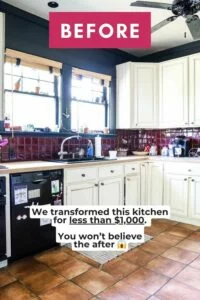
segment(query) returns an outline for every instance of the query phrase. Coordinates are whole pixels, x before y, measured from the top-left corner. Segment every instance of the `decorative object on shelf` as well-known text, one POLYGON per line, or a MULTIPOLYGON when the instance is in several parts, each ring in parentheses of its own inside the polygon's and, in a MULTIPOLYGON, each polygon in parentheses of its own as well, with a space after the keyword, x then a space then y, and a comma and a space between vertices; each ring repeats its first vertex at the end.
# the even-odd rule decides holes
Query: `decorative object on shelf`
POLYGON ((104 134, 109 134, 109 129, 110 128, 106 127, 104 129, 104 134))
POLYGON ((15 92, 16 91, 19 91, 20 90, 21 82, 21 78, 20 78, 15 82, 14 87, 15 92))
POLYGON ((40 93, 40 88, 41 87, 37 86, 35 88, 35 93, 38 94, 40 93))
POLYGON ((85 127, 83 129, 83 133, 86 134, 89 132, 89 128, 85 125, 85 127))

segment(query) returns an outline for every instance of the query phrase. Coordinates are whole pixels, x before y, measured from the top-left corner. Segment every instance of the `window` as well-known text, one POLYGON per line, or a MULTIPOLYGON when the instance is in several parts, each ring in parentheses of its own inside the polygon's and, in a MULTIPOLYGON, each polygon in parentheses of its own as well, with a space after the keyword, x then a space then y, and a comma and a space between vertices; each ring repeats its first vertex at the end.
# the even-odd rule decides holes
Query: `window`
POLYGON ((88 127, 90 131, 94 131, 103 130, 108 124, 108 117, 110 89, 109 87, 110 83, 110 76, 89 72, 82 70, 77 69, 73 69, 72 74, 72 78, 71 97, 72 95, 71 104, 71 130, 82 131, 83 128, 88 127))
POLYGON ((19 58, 14 59, 7 56, 4 68, 4 85, 5 97, 4 108, 5 116, 8 116, 11 120, 13 126, 20 126, 26 130, 27 125, 31 124, 36 128, 42 128, 46 127, 53 128, 58 124, 59 111, 59 96, 58 89, 60 77, 56 75, 52 68, 48 66, 30 63, 26 60, 22 62, 19 58))

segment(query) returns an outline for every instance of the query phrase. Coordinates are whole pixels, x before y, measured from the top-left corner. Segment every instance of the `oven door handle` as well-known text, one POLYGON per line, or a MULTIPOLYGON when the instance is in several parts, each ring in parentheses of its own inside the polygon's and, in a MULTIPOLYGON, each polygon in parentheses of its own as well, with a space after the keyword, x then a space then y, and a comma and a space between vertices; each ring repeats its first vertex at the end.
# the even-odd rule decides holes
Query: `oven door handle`
POLYGON ((33 184, 43 184, 47 182, 47 179, 40 179, 32 181, 33 184))

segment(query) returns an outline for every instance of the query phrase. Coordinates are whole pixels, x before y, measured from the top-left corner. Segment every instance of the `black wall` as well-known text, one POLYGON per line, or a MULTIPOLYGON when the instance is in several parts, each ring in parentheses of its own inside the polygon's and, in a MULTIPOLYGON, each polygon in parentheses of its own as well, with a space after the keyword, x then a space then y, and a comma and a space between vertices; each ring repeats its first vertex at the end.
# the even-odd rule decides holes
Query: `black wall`
MULTIPOLYGON (((112 76, 112 84, 111 115, 110 119, 111 121, 110 128, 115 128, 116 103, 116 76, 115 65, 128 61, 153 62, 159 62, 187 55, 199 52, 200 50, 200 41, 196 41, 185 45, 176 47, 139 58, 122 51, 115 49, 50 49, 48 45, 48 21, 18 9, 5 3, 0 0, 0 11, 6 12, 6 47, 31 54, 59 61, 63 63, 63 80, 62 89, 63 111, 67 107, 68 111, 70 111, 70 76, 72 67, 76 67, 96 72, 107 74, 112 76)), ((69 120, 63 119, 63 125, 68 128, 69 125, 69 120)))
MULTIPOLYGON (((104 49, 50 49, 48 45, 48 21, 45 20, 11 6, 0 1, 0 10, 6 13, 6 35, 5 42, 7 48, 13 49, 31 54, 58 61, 63 63, 63 70, 62 79, 63 77, 62 92, 63 105, 64 112, 67 105, 69 112, 70 84, 71 67, 76 67, 92 71, 106 74, 112 76, 112 92, 111 107, 112 115, 110 127, 115 128, 115 114, 116 109, 115 100, 116 93, 115 89, 116 85, 116 76, 115 65, 131 60, 136 62, 136 57, 129 55, 122 51, 115 49, 110 50, 104 49)), ((65 127, 70 126, 66 119, 63 119, 63 124, 65 127)))
POLYGON ((179 46, 175 47, 162 51, 151 54, 140 58, 140 61, 145 62, 160 62, 185 56, 193 54, 200 52, 200 41, 198 40, 199 41, 194 41, 194 42, 179 46))

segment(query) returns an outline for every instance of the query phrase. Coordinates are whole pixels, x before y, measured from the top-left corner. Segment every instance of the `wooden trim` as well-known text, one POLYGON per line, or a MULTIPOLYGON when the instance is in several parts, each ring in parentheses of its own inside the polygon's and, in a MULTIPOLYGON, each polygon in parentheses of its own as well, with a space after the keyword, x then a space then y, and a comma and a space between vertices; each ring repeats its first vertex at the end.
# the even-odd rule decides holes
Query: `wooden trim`
POLYGON ((103 80, 107 81, 111 81, 112 77, 109 75, 107 75, 99 73, 89 71, 81 69, 76 68, 72 68, 72 73, 76 75, 82 75, 88 77, 92 77, 103 80))
POLYGON ((47 70, 50 67, 52 67, 54 72, 62 69, 62 63, 44 58, 32 55, 18 51, 10 49, 7 48, 5 53, 6 55, 6 61, 19 58, 21 61, 22 65, 45 70, 45 66, 47 70))

